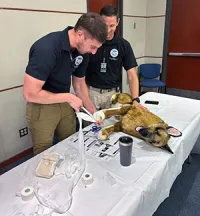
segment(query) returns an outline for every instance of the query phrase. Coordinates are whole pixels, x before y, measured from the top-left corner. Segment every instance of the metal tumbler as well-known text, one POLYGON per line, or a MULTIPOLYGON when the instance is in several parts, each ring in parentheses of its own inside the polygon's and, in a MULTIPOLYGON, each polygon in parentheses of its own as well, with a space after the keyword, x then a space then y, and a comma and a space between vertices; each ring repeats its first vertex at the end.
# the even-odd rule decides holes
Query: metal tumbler
POLYGON ((131 165, 132 151, 133 139, 131 137, 127 136, 123 136, 119 138, 120 155, 120 164, 123 166, 127 166, 131 165))

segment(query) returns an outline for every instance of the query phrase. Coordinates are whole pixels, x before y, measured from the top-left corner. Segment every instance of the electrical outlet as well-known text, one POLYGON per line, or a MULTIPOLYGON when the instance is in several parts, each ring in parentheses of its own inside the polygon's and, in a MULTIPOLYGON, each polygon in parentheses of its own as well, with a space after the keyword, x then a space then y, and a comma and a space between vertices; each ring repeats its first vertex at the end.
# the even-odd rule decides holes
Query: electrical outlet
POLYGON ((28 128, 26 127, 19 130, 19 132, 20 138, 24 136, 28 135, 28 128))

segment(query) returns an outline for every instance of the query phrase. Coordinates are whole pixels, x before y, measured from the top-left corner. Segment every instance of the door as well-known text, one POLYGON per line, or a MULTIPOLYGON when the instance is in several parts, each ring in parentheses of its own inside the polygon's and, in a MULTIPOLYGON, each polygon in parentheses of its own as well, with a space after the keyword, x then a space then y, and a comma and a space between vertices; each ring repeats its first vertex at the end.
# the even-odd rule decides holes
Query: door
POLYGON ((100 12, 100 10, 104 5, 109 4, 116 6, 117 6, 117 0, 88 0, 88 8, 90 12, 95 12, 99 14, 100 12))
POLYGON ((117 7, 118 9, 119 16, 121 21, 120 21, 119 25, 116 30, 116 32, 120 35, 122 35, 122 24, 121 26, 122 20, 122 1, 118 0, 88 0, 88 11, 90 12, 94 12, 99 14, 102 7, 107 4, 113 5, 117 7))
POLYGON ((166 80, 167 88, 174 88, 184 90, 196 91, 200 91, 200 27, 199 23, 200 15, 200 0, 172 0, 170 23, 169 41, 168 48, 167 65, 166 76, 166 80))

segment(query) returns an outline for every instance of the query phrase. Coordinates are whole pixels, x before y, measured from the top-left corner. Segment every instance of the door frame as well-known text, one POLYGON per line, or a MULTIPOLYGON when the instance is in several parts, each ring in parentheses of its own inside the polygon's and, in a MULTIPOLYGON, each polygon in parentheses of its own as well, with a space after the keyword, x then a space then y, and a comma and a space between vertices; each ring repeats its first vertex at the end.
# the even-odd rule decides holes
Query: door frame
MULTIPOLYGON (((122 38, 123 36, 123 0, 117 0, 117 6, 116 4, 118 12, 120 20, 120 22, 118 26, 118 33, 122 38)), ((89 7, 89 1, 91 0, 87 0, 86 4, 87 2, 87 12, 90 12, 89 7)))
POLYGON ((170 27, 171 16, 172 4, 172 0, 167 0, 166 3, 166 15, 165 20, 164 37, 163 50, 162 67, 161 80, 166 83, 167 71, 167 66, 168 50, 169 43, 170 27))

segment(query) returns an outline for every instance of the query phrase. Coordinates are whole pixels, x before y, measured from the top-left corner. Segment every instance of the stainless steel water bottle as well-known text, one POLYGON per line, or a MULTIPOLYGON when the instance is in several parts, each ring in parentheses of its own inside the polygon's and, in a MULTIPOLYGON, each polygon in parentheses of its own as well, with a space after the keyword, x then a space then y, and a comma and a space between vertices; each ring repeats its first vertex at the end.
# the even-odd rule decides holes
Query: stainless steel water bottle
POLYGON ((132 151, 133 139, 131 137, 127 136, 123 136, 119 138, 120 155, 120 164, 123 166, 127 166, 131 165, 132 151))

